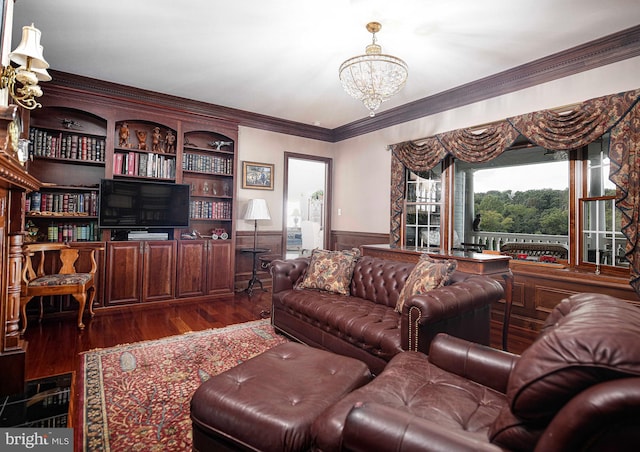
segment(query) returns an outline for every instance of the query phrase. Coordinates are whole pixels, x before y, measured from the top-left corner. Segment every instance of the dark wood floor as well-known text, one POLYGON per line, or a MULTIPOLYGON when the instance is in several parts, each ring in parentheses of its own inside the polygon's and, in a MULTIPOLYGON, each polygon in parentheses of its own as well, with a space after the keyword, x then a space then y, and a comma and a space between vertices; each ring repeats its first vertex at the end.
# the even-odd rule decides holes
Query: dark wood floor
POLYGON ((26 379, 32 379, 69 372, 76 370, 78 354, 85 351, 145 340, 150 340, 182 333, 220 327, 260 319, 269 308, 271 294, 256 290, 250 298, 246 293, 239 293, 233 296, 197 303, 177 303, 149 309, 132 309, 112 313, 100 310, 92 320, 85 316, 86 327, 82 332, 75 327, 75 316, 58 319, 45 319, 40 323, 34 320, 30 322, 23 338, 28 342, 26 358, 26 379))
MULTIPOLYGON (((79 353, 93 349, 146 340, 151 340, 192 331, 223 327, 229 325, 264 318, 264 312, 270 309, 271 293, 258 290, 250 297, 243 292, 227 297, 204 302, 163 304, 156 308, 139 309, 134 308, 116 312, 98 311, 93 319, 85 318, 86 328, 82 331, 77 329, 75 323, 75 315, 60 319, 46 319, 41 323, 30 321, 24 337, 28 344, 26 358, 26 379, 35 379, 77 370, 79 353)), ((512 329, 509 338, 509 351, 519 353, 530 344, 534 336, 529 333, 512 329)), ((492 322, 491 335, 491 345, 499 349, 501 341, 501 323, 492 322)))

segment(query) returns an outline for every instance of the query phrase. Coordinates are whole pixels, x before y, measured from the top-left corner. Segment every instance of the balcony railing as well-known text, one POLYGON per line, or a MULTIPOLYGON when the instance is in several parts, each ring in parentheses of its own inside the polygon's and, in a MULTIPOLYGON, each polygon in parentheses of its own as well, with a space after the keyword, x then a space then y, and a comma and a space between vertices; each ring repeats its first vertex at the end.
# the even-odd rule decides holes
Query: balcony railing
POLYGON ((466 237, 465 243, 470 243, 482 245, 486 249, 499 251, 501 246, 505 243, 545 243, 560 244, 568 246, 568 236, 560 235, 529 234, 498 232, 488 232, 480 231, 478 232, 472 232, 470 236, 466 237))

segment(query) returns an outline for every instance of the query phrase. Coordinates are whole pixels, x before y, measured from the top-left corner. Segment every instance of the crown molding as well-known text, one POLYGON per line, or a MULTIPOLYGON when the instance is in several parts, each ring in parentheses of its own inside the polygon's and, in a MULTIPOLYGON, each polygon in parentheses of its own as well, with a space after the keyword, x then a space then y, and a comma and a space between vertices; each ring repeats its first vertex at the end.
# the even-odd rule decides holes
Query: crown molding
POLYGON ((636 26, 617 33, 601 38, 472 82, 380 113, 372 118, 365 118, 333 129, 333 140, 337 142, 409 121, 541 84, 640 55, 640 26, 636 26))
POLYGON ((368 117, 333 129, 329 129, 232 108, 150 91, 58 71, 50 71, 54 80, 52 84, 147 105, 154 105, 180 112, 200 115, 230 121, 242 126, 329 142, 337 142, 413 120, 523 89, 640 55, 640 25, 619 32, 519 66, 377 114, 372 118, 368 117))
POLYGON ((50 84, 103 96, 110 98, 134 102, 144 105, 158 106, 181 113, 196 114, 234 122, 238 125, 329 142, 333 141, 333 132, 329 129, 232 108, 133 87, 55 70, 49 70, 53 80, 50 84))

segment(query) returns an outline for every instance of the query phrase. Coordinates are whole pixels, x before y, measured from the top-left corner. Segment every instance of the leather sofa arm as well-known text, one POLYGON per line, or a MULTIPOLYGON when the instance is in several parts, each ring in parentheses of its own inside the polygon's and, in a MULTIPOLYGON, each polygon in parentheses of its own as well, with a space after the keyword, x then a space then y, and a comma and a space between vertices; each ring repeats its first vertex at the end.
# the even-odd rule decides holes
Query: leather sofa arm
POLYGON ((640 438, 640 377, 609 380, 591 387, 581 392, 568 402, 555 416, 544 432, 536 446, 536 451, 597 450, 612 448, 619 450, 637 450, 640 438))
POLYGON ((444 428, 440 425, 401 410, 380 404, 372 403, 355 405, 348 414, 343 431, 343 450, 358 452, 369 452, 373 450, 382 450, 407 452, 418 451, 501 451, 502 449, 488 442, 481 441, 444 428))
POLYGON ((295 258, 297 259, 283 260, 275 260, 271 262, 272 288, 272 293, 277 293, 286 290, 292 289, 297 281, 307 268, 309 263, 309 258, 295 258))
POLYGON ((490 308, 492 303, 504 298, 504 289, 499 282, 491 278, 483 276, 472 276, 462 281, 432 290, 424 294, 411 296, 405 301, 401 317, 401 345, 404 350, 410 350, 428 353, 429 345, 437 333, 444 332, 476 342, 488 345, 490 340, 490 308))
POLYGON ((506 393, 509 376, 519 357, 518 355, 461 339, 447 334, 440 333, 432 341, 429 352, 429 362, 442 369, 496 390, 502 393, 506 393))

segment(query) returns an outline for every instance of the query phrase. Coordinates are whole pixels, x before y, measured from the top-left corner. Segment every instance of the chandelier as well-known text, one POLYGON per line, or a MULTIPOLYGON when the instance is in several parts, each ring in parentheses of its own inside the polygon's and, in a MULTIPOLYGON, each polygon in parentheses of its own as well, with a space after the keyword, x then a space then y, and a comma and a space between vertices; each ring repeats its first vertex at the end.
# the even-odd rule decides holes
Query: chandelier
POLYGON ((366 47, 366 54, 353 57, 343 62, 339 69, 339 77, 346 92, 353 97, 362 101, 369 112, 369 116, 373 117, 382 103, 400 91, 405 84, 408 76, 408 66, 404 61, 394 56, 383 54, 381 46, 376 43, 376 34, 381 28, 381 24, 377 22, 369 22, 365 28, 373 35, 372 43, 366 47))

